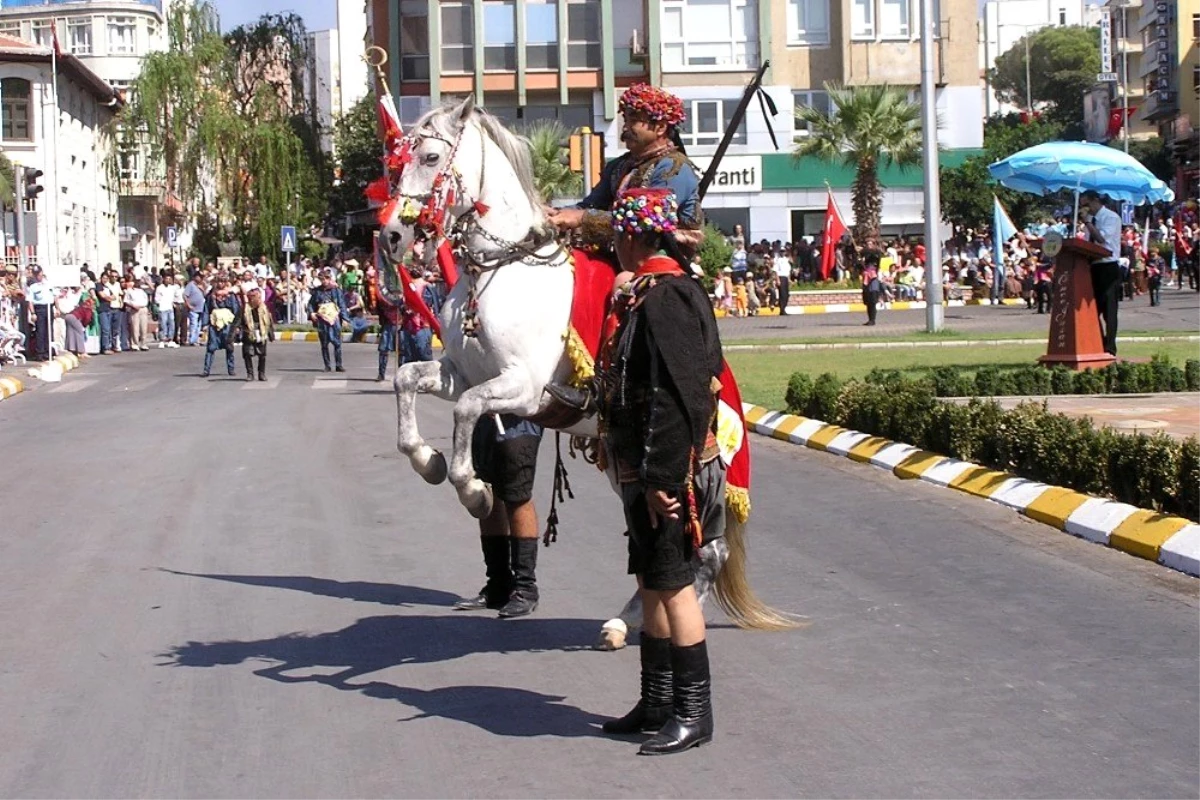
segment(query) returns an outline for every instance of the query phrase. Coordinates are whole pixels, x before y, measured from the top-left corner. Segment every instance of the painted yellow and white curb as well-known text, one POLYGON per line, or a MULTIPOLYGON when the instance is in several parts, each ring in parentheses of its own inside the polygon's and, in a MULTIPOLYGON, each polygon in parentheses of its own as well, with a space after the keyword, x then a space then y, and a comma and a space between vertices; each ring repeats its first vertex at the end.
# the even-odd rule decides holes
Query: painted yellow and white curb
POLYGON ((16 378, 7 376, 0 376, 0 400, 7 399, 21 393, 24 389, 24 384, 16 378))
POLYGON ((922 480, 1000 503, 1038 521, 1083 538, 1200 577, 1200 524, 1184 519, 1034 481, 926 451, 904 444, 846 429, 820 421, 774 411, 751 404, 743 404, 748 428, 762 435, 824 451, 889 470, 901 478, 922 480))

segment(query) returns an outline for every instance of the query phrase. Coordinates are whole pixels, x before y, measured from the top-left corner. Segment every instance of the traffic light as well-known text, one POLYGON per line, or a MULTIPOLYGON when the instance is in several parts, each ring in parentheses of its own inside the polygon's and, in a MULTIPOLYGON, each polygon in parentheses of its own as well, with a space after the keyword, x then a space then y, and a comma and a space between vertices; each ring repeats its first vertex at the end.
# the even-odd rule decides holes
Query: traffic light
POLYGON ((569 141, 569 168, 574 172, 583 174, 585 165, 584 152, 584 146, 590 146, 590 159, 589 163, 591 179, 589 185, 594 186, 598 184, 604 164, 604 138, 602 133, 594 132, 587 128, 582 128, 576 133, 571 135, 569 141))
POLYGON ((42 170, 30 167, 24 167, 24 189, 23 193, 26 200, 36 200, 37 197, 45 188, 38 182, 44 174, 42 170))

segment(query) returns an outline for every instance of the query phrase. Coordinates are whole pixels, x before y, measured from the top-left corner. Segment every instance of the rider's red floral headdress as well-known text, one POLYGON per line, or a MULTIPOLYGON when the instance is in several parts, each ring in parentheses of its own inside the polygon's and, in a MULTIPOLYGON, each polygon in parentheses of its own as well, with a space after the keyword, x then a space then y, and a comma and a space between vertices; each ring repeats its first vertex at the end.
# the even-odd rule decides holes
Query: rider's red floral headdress
POLYGON ((668 189, 633 188, 623 191, 617 198, 612 209, 612 226, 615 231, 631 235, 661 234, 674 232, 678 226, 678 205, 676 195, 668 189))
POLYGON ((640 113, 653 121, 660 121, 672 126, 681 124, 685 117, 683 101, 662 89, 644 83, 640 83, 629 87, 622 95, 619 102, 619 110, 624 114, 628 112, 640 113))

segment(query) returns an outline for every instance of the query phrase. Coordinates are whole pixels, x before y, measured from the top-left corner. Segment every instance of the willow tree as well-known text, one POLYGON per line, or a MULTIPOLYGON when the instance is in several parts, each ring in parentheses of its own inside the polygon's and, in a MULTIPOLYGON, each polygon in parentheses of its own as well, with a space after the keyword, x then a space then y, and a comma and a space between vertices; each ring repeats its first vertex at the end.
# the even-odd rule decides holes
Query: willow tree
POLYGON ((116 121, 118 150, 140 148, 157 168, 147 173, 160 179, 202 229, 214 222, 222 241, 238 241, 244 255, 274 252, 281 224, 305 225, 323 216, 325 199, 319 187, 321 158, 316 136, 304 137, 311 115, 303 89, 303 71, 310 55, 303 23, 294 15, 265 15, 258 22, 221 35, 210 3, 174 4, 168 20, 169 48, 147 56, 124 111, 116 121))

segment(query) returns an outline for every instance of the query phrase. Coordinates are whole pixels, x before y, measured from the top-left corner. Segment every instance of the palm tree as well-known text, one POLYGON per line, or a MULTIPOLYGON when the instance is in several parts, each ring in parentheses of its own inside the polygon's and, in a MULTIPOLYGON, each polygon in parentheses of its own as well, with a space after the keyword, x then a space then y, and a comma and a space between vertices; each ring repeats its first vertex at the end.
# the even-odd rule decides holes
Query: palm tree
POLYGON ((878 235, 882 202, 882 193, 878 175, 880 167, 895 164, 906 166, 919 164, 922 151, 921 106, 909 100, 905 90, 885 85, 847 87, 826 84, 831 106, 828 113, 807 107, 796 109, 796 119, 808 125, 810 134, 797 140, 793 152, 794 159, 810 156, 855 168, 856 175, 852 188, 852 204, 856 218, 855 233, 859 241, 878 235))
POLYGON ((568 161, 567 152, 562 143, 567 140, 569 133, 563 125, 556 121, 538 121, 527 132, 531 147, 534 182, 544 201, 548 203, 559 197, 578 195, 582 188, 582 175, 571 171, 568 161))

